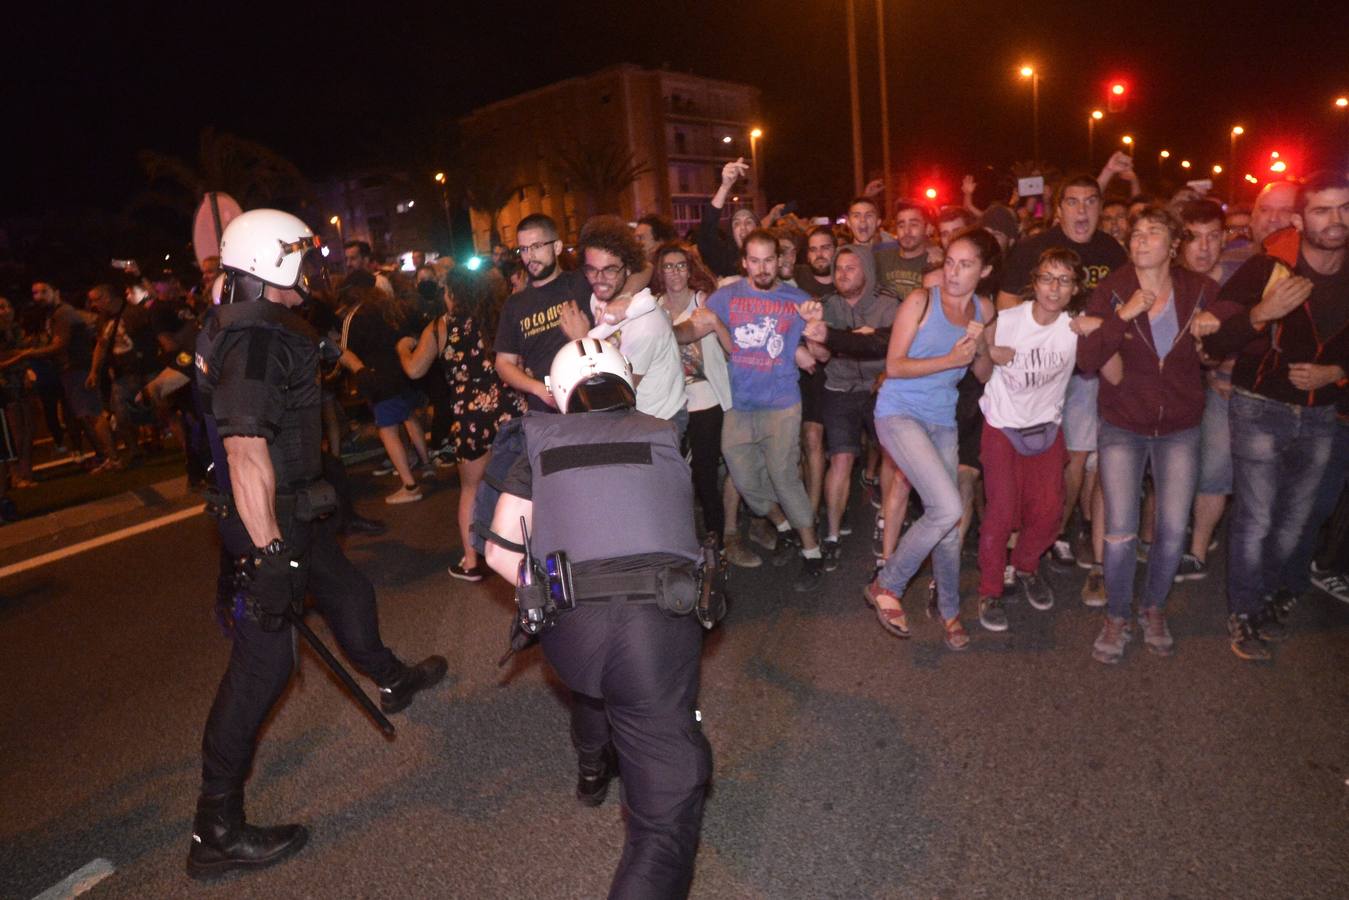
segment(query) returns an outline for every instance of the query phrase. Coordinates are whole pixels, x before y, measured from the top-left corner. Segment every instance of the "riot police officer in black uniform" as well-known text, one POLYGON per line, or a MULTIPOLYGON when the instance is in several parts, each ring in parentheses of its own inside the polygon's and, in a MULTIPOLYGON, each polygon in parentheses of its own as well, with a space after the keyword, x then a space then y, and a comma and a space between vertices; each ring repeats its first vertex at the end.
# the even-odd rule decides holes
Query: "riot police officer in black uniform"
POLYGON ((380 641, 373 586, 346 558, 336 542, 336 494, 322 478, 319 364, 320 336, 292 310, 303 302, 302 258, 319 243, 300 219, 277 210, 253 210, 232 220, 221 238, 221 262, 229 277, 223 304, 212 311, 198 339, 196 361, 202 406, 217 434, 213 455, 222 511, 220 531, 224 551, 235 559, 238 573, 232 608, 223 612, 234 633, 232 653, 206 724, 203 740, 203 777, 187 864, 191 877, 210 877, 233 869, 262 867, 290 856, 305 844, 308 831, 301 825, 260 828, 245 823, 242 787, 251 767, 259 728, 290 680, 296 660, 294 624, 309 593, 349 659, 380 686, 381 708, 390 714, 407 707, 415 693, 440 681, 447 662, 437 655, 409 668, 380 641))
POLYGON ((579 758, 578 800, 599 806, 615 773, 623 779, 628 839, 611 887, 611 897, 684 897, 689 890, 711 764, 711 750, 701 731, 696 703, 702 634, 691 600, 697 593, 695 563, 702 556, 695 536, 691 477, 670 423, 636 411, 631 366, 612 344, 589 338, 568 344, 556 354, 547 383, 564 415, 528 414, 524 419, 525 453, 508 473, 495 512, 486 560, 494 570, 518 584, 523 555, 507 545, 522 542, 521 517, 529 527, 531 565, 550 580, 561 610, 538 630, 545 656, 573 693, 572 731, 579 758), (560 594, 558 578, 569 582, 560 594))

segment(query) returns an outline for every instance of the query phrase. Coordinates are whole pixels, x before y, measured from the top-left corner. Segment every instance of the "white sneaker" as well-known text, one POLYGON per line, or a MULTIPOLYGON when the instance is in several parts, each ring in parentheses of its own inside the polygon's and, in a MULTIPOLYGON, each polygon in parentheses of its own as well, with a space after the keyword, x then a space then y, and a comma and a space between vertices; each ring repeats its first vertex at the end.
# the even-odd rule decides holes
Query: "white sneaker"
POLYGON ((419 487, 415 485, 412 487, 400 486, 399 489, 385 498, 386 504, 401 504, 419 501, 424 498, 419 487))

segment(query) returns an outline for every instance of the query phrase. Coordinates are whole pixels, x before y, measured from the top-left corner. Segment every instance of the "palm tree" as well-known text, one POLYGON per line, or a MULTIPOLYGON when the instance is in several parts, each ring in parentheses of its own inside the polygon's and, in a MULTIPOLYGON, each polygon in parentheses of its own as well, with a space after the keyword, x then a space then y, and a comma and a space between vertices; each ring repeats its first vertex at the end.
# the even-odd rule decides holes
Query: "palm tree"
POLYGON ((557 151, 554 163, 556 168, 570 186, 588 195, 593 204, 592 213, 620 213, 620 194, 640 176, 651 170, 644 160, 637 159, 627 147, 614 139, 593 139, 588 141, 578 141, 557 151))
POLYGON ((246 209, 279 204, 305 206, 312 197, 312 188, 296 166, 280 154, 261 143, 206 126, 200 133, 197 159, 192 163, 171 155, 151 150, 140 150, 138 159, 153 189, 136 198, 135 206, 167 206, 190 213, 205 193, 215 191, 229 193, 246 209))
POLYGON ((459 177, 462 182, 462 191, 471 208, 487 216, 490 222, 490 240, 492 247, 501 242, 499 227, 499 214, 519 188, 519 181, 514 173, 498 165, 492 165, 480 160, 461 171, 459 177))

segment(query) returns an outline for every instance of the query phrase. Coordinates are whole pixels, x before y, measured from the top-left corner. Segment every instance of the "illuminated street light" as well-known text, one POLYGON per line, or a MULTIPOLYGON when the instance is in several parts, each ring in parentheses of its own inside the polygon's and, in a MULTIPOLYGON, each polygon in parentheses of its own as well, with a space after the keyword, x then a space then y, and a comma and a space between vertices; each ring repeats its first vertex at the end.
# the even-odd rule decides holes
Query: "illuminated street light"
POLYGON ((1284 173, 1287 168, 1287 164, 1282 160, 1277 160, 1269 166, 1271 171, 1277 173, 1284 173))
POLYGON ((1116 83, 1111 86, 1111 93, 1116 96, 1122 96, 1125 92, 1125 86, 1121 83, 1116 83))
POLYGON ((445 172, 436 172, 434 178, 435 182, 439 184, 444 185, 446 180, 445 172))
POLYGON ((731 144, 732 140, 731 136, 727 135, 722 138, 722 142, 725 144, 731 144))
POLYGON ((1131 157, 1134 155, 1135 145, 1134 138, 1130 135, 1126 134, 1121 139, 1121 143, 1125 146, 1127 154, 1131 157))
POLYGON ((925 190, 924 194, 928 200, 936 200, 938 193, 936 189, 932 187, 930 187, 925 190))
POLYGON ((335 215, 329 219, 330 224, 335 225, 335 226, 339 224, 339 217, 335 215))
POLYGON ((763 136, 762 130, 756 127, 751 130, 750 135, 751 139, 757 139, 763 136))
POLYGON ((749 132, 751 147, 751 162, 754 180, 754 199, 752 200, 756 213, 760 212, 757 205, 758 198, 762 195, 762 177, 758 149, 758 142, 764 136, 761 128, 755 127, 749 132))
MULTIPOLYGON (((1237 168, 1236 165, 1236 144, 1237 138, 1244 134, 1245 130, 1242 125, 1236 125, 1231 130, 1229 138, 1229 167, 1235 172, 1237 168)), ((1234 178, 1229 185, 1228 198, 1228 203, 1234 202, 1236 186, 1234 178)))
POLYGON ((1184 169, 1189 170, 1192 164, 1189 160, 1181 160, 1180 166, 1184 169))
POLYGON ((1097 122, 1103 119, 1104 115, 1103 111, 1096 109, 1090 113, 1088 120, 1088 166, 1094 166, 1094 129, 1097 122))
POLYGON ((1219 164, 1214 164, 1212 168, 1213 175, 1221 175, 1223 171, 1223 167, 1219 164))
POLYGON ((1024 64, 1018 71, 1020 76, 1024 79, 1030 79, 1032 91, 1032 120, 1033 142, 1033 160, 1038 162, 1040 158, 1040 151, 1038 113, 1038 88, 1040 76, 1037 70, 1029 64, 1024 64))
POLYGON ((329 220, 330 224, 336 227, 338 238, 338 243, 343 245, 343 231, 341 219, 339 215, 332 215, 329 220))
POLYGON ((1248 183, 1253 184, 1258 184, 1258 179, 1250 173, 1248 173, 1243 177, 1248 183))
POLYGON ((1169 150, 1164 149, 1159 152, 1159 157, 1163 159, 1169 158, 1171 154, 1170 154, 1169 150))
POLYGON ((1349 97, 1341 96, 1334 101, 1334 104, 1337 108, 1342 109, 1349 108, 1349 97))

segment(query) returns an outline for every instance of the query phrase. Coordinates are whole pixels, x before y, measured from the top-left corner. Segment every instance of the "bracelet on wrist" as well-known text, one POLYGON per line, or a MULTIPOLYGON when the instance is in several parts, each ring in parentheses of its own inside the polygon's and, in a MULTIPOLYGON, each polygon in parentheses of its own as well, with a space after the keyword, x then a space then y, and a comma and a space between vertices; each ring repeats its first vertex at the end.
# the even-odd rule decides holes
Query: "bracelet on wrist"
POLYGON ((279 556, 288 553, 290 549, 287 543, 282 538, 278 538, 271 541, 263 547, 254 547, 254 554, 261 557, 279 556))

